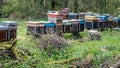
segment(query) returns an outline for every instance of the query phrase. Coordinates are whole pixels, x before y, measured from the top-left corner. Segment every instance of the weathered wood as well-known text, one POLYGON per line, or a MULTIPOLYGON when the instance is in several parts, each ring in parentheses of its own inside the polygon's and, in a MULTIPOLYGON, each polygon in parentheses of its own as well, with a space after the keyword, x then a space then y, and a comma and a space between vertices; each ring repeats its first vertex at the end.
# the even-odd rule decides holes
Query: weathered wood
POLYGON ((91 40, 97 40, 101 39, 101 32, 94 30, 89 30, 88 33, 88 39, 91 40))

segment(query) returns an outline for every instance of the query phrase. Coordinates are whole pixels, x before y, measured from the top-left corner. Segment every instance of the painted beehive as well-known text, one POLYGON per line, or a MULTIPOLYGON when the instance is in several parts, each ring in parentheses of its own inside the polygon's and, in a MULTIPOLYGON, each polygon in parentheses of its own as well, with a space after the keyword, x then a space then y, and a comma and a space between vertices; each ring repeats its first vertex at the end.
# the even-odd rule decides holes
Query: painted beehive
POLYGON ((71 31, 74 32, 79 32, 79 24, 78 20, 74 19, 75 20, 69 20, 69 21, 71 24, 71 31))
POLYGON ((76 13, 68 13, 68 19, 78 19, 78 14, 76 13))
POLYGON ((83 12, 79 13, 78 14, 78 19, 82 19, 81 20, 85 19, 85 13, 81 13, 83 12))
POLYGON ((62 13, 63 17, 63 19, 68 19, 68 14, 66 13, 62 13))
MULTIPOLYGON (((39 26, 42 26, 40 27, 44 28, 44 24, 42 24, 40 25, 40 22, 28 21, 30 22, 27 22, 26 26, 27 24, 27 34, 32 34, 30 33, 35 34, 40 34, 38 32, 39 26)), ((41 30, 43 31, 45 30, 41 30)))
POLYGON ((108 17, 106 16, 101 15, 99 16, 98 17, 98 27, 100 28, 104 28, 106 23, 108 19, 108 17))
POLYGON ((68 8, 64 8, 60 10, 62 11, 60 12, 67 13, 71 10, 68 8))
POLYGON ((115 17, 114 16, 113 20, 115 24, 115 27, 120 25, 119 22, 119 18, 115 17))
POLYGON ((46 21, 45 23, 44 21, 45 33, 47 34, 51 34, 55 32, 55 23, 54 22, 50 22, 46 21))
POLYGON ((8 28, 4 26, 0 26, 0 42, 5 41, 7 41, 7 32, 8 28))
POLYGON ((97 16, 85 16, 85 21, 88 22, 96 22, 98 20, 97 16))
POLYGON ((8 40, 13 39, 15 39, 17 36, 17 24, 18 26, 17 22, 11 21, 2 21, 1 24, 2 25, 7 27, 8 29, 8 40))
POLYGON ((48 13, 48 21, 50 22, 59 23, 58 20, 63 20, 63 14, 59 13, 48 13))
POLYGON ((56 24, 55 31, 57 35, 62 36, 63 36, 63 25, 61 24, 56 24))
POLYGON ((71 31, 71 22, 70 24, 69 20, 63 20, 62 25, 63 23, 63 32, 66 33, 70 33, 71 31))
POLYGON ((83 20, 78 20, 79 24, 79 29, 80 33, 82 31, 84 31, 85 23, 85 21, 83 20))

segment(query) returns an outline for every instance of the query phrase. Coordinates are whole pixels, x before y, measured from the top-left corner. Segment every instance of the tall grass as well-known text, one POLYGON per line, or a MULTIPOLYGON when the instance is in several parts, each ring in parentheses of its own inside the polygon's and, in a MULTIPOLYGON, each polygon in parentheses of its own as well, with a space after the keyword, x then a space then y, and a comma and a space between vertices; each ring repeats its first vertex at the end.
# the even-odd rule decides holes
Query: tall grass
MULTIPOLYGON (((80 42, 76 41, 80 38, 77 38, 73 37, 69 34, 65 34, 65 39, 73 39, 73 43, 67 47, 60 49, 61 50, 54 49, 52 55, 50 56, 47 55, 47 52, 41 49, 39 49, 34 41, 35 40, 31 38, 33 37, 29 35, 26 35, 26 26, 25 22, 27 21, 18 21, 19 26, 18 27, 17 37, 18 41, 16 47, 19 51, 21 47, 22 48, 27 49, 30 53, 31 54, 27 56, 23 54, 20 55, 22 59, 26 60, 25 61, 8 67, 11 68, 27 68, 31 67, 42 68, 68 68, 69 64, 70 63, 60 64, 55 64, 47 65, 43 63, 58 61, 65 60, 72 58, 74 58, 79 57, 79 61, 80 59, 81 61, 85 59, 86 59, 86 58, 89 54, 92 60, 92 64, 93 64, 95 68, 99 67, 98 65, 103 63, 104 60, 113 56, 120 56, 120 47, 119 49, 120 43, 119 45, 120 37, 120 32, 114 31, 110 32, 112 31, 106 31, 102 32, 102 39, 97 41, 88 41, 86 40, 82 42, 80 42), (108 48, 104 51, 101 51, 101 47, 103 46, 105 46, 108 48)), ((87 36, 86 32, 84 32, 79 34, 84 37, 88 37, 87 36)), ((10 58, 6 60, 8 60, 13 61, 10 59, 10 58)), ((111 63, 112 65, 112 60, 111 63)))

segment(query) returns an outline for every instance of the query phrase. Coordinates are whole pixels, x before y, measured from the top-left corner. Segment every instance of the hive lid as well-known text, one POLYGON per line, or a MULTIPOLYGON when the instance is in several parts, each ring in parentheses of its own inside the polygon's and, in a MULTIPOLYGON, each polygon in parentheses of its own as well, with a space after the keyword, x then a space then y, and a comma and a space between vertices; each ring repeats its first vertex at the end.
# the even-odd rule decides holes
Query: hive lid
POLYGON ((6 30, 9 29, 5 26, 0 25, 0 30, 6 30))
POLYGON ((3 21, 0 23, 6 23, 10 24, 8 23, 13 24, 11 23, 16 24, 18 23, 14 21, 13 21, 3 21))
POLYGON ((19 24, 17 22, 13 21, 2 21, 0 24, 1 25, 6 26, 13 25, 17 26, 19 24))

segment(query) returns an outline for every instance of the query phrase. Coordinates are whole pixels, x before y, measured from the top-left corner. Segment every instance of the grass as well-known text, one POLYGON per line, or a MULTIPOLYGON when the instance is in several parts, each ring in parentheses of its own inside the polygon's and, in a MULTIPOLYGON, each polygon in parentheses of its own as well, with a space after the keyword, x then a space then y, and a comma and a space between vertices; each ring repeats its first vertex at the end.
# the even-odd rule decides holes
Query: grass
MULTIPOLYGON (((22 48, 27 49, 30 53, 30 55, 20 54, 21 58, 25 60, 24 62, 21 62, 17 64, 10 66, 4 66, 4 68, 8 67, 11 68, 29 68, 33 67, 40 68, 68 68, 69 64, 70 63, 59 64, 55 64, 47 65, 43 63, 45 63, 57 61, 65 60, 78 57, 80 58, 78 59, 82 61, 85 60, 87 56, 89 56, 91 60, 92 58, 92 63, 94 67, 94 68, 98 68, 102 67, 98 65, 102 64, 105 59, 108 59, 112 57, 113 56, 118 56, 119 58, 120 54, 120 46, 119 48, 120 44, 119 45, 120 37, 120 32, 114 31, 110 32, 109 30, 104 32, 102 32, 102 39, 98 41, 87 41, 87 40, 81 43, 77 41, 79 39, 76 37, 71 36, 71 34, 65 34, 65 39, 73 39, 73 43, 67 47, 63 48, 59 50, 55 49, 52 51, 54 51, 52 55, 53 56, 48 56, 46 52, 46 51, 39 49, 32 38, 32 36, 28 35, 26 35, 26 26, 25 22, 27 21, 18 21, 19 23, 17 35, 18 37, 17 36, 18 41, 16 47, 19 51, 21 47, 22 48), (101 47, 106 45, 107 49, 106 51, 101 51, 101 47)), ((16 59, 7 58, 7 59, 0 61, 0 62, 5 63, 3 62, 12 61, 16 59)), ((88 37, 87 36, 86 32, 83 32, 79 34, 84 37, 88 37)), ((111 61, 110 64, 113 64, 114 61, 111 61)))

